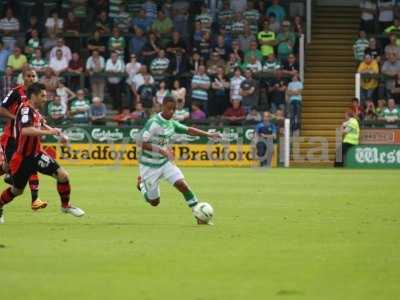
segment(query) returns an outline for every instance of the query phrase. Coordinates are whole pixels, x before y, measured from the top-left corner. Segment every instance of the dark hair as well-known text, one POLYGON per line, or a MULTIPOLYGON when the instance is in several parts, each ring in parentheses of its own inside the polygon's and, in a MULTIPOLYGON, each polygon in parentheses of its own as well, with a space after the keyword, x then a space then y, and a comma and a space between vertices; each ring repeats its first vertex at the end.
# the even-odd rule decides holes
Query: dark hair
POLYGON ((170 96, 166 96, 163 100, 163 105, 164 105, 171 102, 173 103, 177 103, 176 102, 174 98, 170 96))
POLYGON ((46 89, 45 85, 41 83, 34 83, 28 87, 26 94, 29 99, 30 99, 33 94, 36 95, 38 95, 42 92, 41 91, 46 89))

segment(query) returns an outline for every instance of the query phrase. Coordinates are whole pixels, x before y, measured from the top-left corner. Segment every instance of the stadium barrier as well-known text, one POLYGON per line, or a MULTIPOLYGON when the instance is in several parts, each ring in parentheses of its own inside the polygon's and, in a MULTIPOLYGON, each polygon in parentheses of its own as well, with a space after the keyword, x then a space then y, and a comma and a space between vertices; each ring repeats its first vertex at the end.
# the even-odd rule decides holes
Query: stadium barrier
MULTIPOLYGON (((55 137, 48 136, 43 140, 45 151, 58 160, 61 164, 76 165, 137 165, 140 150, 136 142, 137 136, 142 128, 136 127, 108 127, 76 126, 62 129, 70 140, 70 145, 60 145, 55 137)), ((254 142, 254 127, 201 127, 207 131, 220 131, 223 136, 222 141, 216 142, 203 137, 195 137, 184 134, 174 135, 173 148, 177 164, 181 166, 190 166, 209 167, 213 166, 226 167, 257 167, 259 163, 254 142)), ((274 142, 274 151, 271 166, 275 168, 278 164, 278 150, 277 141, 274 142)))

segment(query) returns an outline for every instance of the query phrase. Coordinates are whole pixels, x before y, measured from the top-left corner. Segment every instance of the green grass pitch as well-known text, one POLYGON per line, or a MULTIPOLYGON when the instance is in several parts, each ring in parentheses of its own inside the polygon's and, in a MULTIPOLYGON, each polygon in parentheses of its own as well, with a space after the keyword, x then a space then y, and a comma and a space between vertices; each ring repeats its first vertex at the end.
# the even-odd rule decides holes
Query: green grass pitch
POLYGON ((30 212, 28 192, 6 208, 6 224, 0 226, 0 300, 35 299, 39 300, 114 299, 232 300, 285 299, 329 300, 346 299, 357 300, 400 299, 400 222, 399 171, 383 171, 316 169, 276 169, 265 171, 255 169, 213 168, 183 168, 184 173, 197 195, 204 201, 209 201, 215 208, 215 226, 197 226, 179 194, 164 182, 161 186, 161 204, 156 209, 145 204, 135 187, 137 168, 81 167, 69 167, 73 189, 72 202, 86 210, 87 215, 81 219, 59 213, 58 199, 52 179, 41 176, 41 198, 51 202, 46 210, 36 213, 30 212))

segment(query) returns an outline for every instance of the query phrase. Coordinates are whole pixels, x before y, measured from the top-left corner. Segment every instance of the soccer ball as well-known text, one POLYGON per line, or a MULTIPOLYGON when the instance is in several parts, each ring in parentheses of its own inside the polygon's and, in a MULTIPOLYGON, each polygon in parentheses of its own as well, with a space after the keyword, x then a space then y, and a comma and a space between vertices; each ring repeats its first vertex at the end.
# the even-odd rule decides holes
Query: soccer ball
POLYGON ((212 207, 209 203, 203 202, 199 203, 193 208, 193 215, 200 220, 208 224, 210 224, 214 214, 214 211, 212 207))

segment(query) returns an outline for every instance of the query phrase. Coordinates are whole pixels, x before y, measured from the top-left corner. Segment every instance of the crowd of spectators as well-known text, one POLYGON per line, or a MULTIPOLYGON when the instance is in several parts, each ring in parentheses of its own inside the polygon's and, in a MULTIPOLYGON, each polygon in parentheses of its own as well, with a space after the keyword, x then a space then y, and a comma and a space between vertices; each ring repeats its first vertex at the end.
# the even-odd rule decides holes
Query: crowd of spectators
POLYGON ((354 57, 357 63, 357 72, 361 74, 361 94, 360 101, 354 99, 351 108, 354 114, 366 125, 384 125, 387 127, 398 126, 400 119, 400 10, 400 6, 398 2, 393 0, 385 1, 380 0, 376 1, 362 0, 360 3, 361 13, 360 30, 359 35, 353 46, 354 52, 354 57))
POLYGON ((260 122, 264 111, 270 111, 273 119, 279 120, 291 112, 294 129, 298 129, 302 84, 299 80, 298 39, 303 32, 302 8, 290 10, 278 0, 266 1, 240 0, 220 1, 84 0, 16 1, 5 2, 0 21, 0 97, 4 97, 13 86, 22 83, 21 71, 29 67, 35 70, 39 81, 45 84, 48 97, 46 112, 50 122, 61 124, 67 122, 102 125, 112 121, 122 125, 142 122, 151 115, 160 111, 164 97, 171 94, 177 99, 176 119, 185 122, 214 122, 235 125, 260 122))

